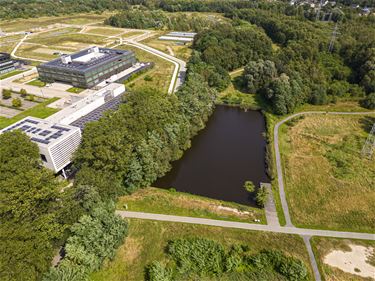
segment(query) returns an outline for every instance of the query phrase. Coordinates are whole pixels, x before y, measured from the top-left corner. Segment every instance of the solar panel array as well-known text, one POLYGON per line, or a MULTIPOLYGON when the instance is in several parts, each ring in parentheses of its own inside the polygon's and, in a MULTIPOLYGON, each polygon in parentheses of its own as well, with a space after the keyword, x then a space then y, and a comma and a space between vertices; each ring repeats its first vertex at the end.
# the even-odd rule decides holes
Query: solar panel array
POLYGON ((122 95, 120 95, 108 101, 104 104, 86 115, 69 124, 76 127, 78 127, 82 130, 83 130, 86 124, 90 122, 96 121, 100 119, 106 111, 110 110, 114 110, 118 109, 122 99, 122 95))
POLYGON ((49 129, 45 129, 46 124, 38 122, 38 121, 27 118, 5 129, 3 132, 6 132, 18 129, 22 130, 24 132, 30 136, 32 141, 44 144, 49 144, 53 140, 59 139, 64 133, 70 131, 70 129, 56 125, 52 125, 49 129))

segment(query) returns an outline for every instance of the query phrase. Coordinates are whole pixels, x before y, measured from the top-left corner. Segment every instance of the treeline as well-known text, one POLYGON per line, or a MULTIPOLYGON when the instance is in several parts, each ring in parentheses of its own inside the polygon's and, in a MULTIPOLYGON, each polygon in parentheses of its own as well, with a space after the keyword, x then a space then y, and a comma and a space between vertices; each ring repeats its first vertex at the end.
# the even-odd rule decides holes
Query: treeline
POLYGON ((58 1, 52 0, 1 0, 0 11, 0 19, 27 18, 31 18, 43 16, 57 16, 63 14, 86 13, 93 12, 97 12, 99 13, 108 10, 127 9, 129 6, 127 1, 108 0, 62 0, 58 1))
POLYGON ((366 31, 375 28, 372 17, 363 19, 357 18, 342 24, 347 28, 344 35, 335 44, 332 52, 328 52, 328 45, 330 41, 329 32, 326 25, 313 23, 305 20, 261 10, 245 9, 231 12, 227 16, 244 20, 263 28, 272 41, 278 45, 278 50, 265 61, 261 58, 253 61, 247 66, 243 75, 243 82, 249 92, 261 94, 270 102, 275 113, 280 114, 292 113, 296 107, 307 102, 314 104, 325 104, 331 102, 335 102, 340 98, 363 98, 368 99, 374 90, 374 65, 375 57, 373 52, 375 41, 373 31, 371 36, 358 35, 355 31, 362 28, 366 31))
POLYGON ((310 280, 307 268, 302 261, 293 257, 288 257, 280 251, 272 250, 264 250, 256 254, 250 253, 249 248, 245 245, 232 245, 230 249, 226 250, 223 245, 215 241, 203 238, 180 238, 169 242, 166 248, 166 253, 168 257, 167 265, 157 261, 154 262, 147 267, 147 271, 146 280, 153 281, 163 281, 199 279, 204 279, 208 277, 229 280, 284 280, 299 281, 310 280), (174 266, 169 265, 174 264, 174 266))
POLYGON ((113 203, 100 197, 94 186, 76 185, 72 188, 66 188, 66 182, 59 182, 51 171, 43 167, 40 159, 39 150, 36 144, 31 142, 27 135, 18 131, 4 133, 0 135, 0 249, 0 279, 5 281, 18 280, 41 280, 45 272, 49 269, 53 257, 65 243, 65 259, 58 268, 52 270, 43 280, 84 280, 91 271, 98 269, 104 259, 112 257, 118 245, 122 242, 127 230, 127 223, 114 214, 113 203))
POLYGON ((146 28, 163 29, 174 30, 193 31, 198 32, 204 29, 208 29, 218 23, 215 17, 208 18, 203 16, 197 15, 192 16, 184 14, 167 14, 160 10, 134 9, 129 10, 125 10, 108 18, 105 23, 116 27, 127 28, 148 29, 146 28))
POLYGON ((127 94, 125 102, 115 111, 102 118, 97 122, 90 123, 85 129, 81 145, 76 154, 75 161, 80 170, 76 178, 77 183, 82 183, 97 186, 101 195, 114 198, 119 195, 136 190, 137 188, 149 186, 159 177, 163 176, 171 168, 170 162, 179 159, 184 151, 190 146, 190 140, 204 125, 213 110, 216 92, 208 86, 205 80, 198 74, 190 72, 184 85, 175 95, 168 95, 156 89, 142 89, 127 94))

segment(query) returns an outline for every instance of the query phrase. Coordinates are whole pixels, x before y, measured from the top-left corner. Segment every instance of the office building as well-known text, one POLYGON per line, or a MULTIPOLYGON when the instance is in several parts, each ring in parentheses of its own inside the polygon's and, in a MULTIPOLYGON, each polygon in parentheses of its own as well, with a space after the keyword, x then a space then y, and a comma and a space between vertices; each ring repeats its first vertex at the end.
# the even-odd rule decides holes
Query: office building
POLYGON ((58 124, 41 119, 32 117, 27 117, 19 121, 0 131, 0 133, 20 129, 29 136, 31 140, 38 145, 42 162, 43 162, 44 166, 52 170, 56 173, 60 171, 71 163, 72 156, 80 144, 81 138, 81 130, 77 127, 66 125, 58 124))
POLYGON ((47 83, 58 82, 63 82, 71 84, 76 87, 85 88, 91 88, 114 75, 131 67, 137 62, 133 51, 112 49, 106 48, 92 47, 82 51, 56 59, 38 66, 39 79, 47 83))
POLYGON ((15 70, 15 63, 11 58, 9 54, 5 53, 0 53, 0 74, 2 74, 15 70))

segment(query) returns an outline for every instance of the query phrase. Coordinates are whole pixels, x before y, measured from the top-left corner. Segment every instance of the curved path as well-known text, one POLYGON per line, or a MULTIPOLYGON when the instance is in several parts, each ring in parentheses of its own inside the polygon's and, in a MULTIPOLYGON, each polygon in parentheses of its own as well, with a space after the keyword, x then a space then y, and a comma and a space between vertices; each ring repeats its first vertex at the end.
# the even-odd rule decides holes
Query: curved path
POLYGON ((274 128, 274 143, 276 162, 277 174, 278 180, 279 192, 281 203, 285 218, 287 227, 293 227, 291 219, 287 202, 285 190, 284 185, 282 168, 280 152, 279 145, 279 129, 281 125, 290 120, 296 117, 301 115, 312 114, 317 114, 340 115, 362 115, 375 114, 375 111, 369 112, 337 112, 315 111, 308 111, 306 112, 302 112, 291 115, 277 123, 274 128))

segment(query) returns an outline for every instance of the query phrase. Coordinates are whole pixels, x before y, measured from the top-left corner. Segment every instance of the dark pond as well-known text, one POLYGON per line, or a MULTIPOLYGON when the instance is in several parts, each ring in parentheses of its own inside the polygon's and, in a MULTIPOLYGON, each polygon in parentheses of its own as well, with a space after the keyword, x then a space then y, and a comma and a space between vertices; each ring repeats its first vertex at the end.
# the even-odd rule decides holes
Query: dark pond
POLYGON ((202 131, 192 140, 192 146, 184 155, 180 160, 174 162, 172 170, 163 177, 156 181, 153 186, 165 188, 175 188, 176 190, 204 196, 216 199, 235 202, 250 205, 254 204, 247 192, 244 190, 243 185, 246 180, 252 180, 257 186, 261 182, 270 182, 265 172, 265 141, 263 134, 265 131, 265 124, 264 119, 261 113, 257 111, 250 111, 246 112, 237 108, 221 106, 218 106, 202 131))

